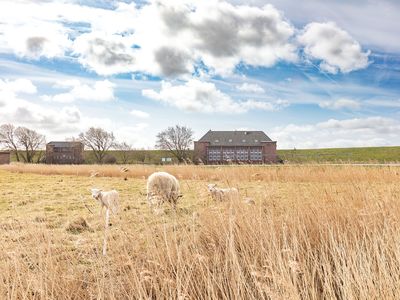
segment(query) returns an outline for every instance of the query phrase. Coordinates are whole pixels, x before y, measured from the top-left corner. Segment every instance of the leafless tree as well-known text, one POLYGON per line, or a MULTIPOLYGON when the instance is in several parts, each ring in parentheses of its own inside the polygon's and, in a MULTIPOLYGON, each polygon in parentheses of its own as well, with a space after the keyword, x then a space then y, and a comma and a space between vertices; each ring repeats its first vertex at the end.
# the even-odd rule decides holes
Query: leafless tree
POLYGON ((158 134, 157 137, 156 148, 161 149, 169 150, 178 160, 178 162, 185 162, 188 156, 188 151, 193 141, 193 132, 191 128, 184 126, 175 125, 175 127, 170 127, 163 131, 158 134))
POLYGON ((45 136, 40 134, 33 130, 29 129, 25 127, 18 127, 15 131, 15 136, 19 147, 22 148, 22 152, 20 154, 24 162, 30 163, 34 162, 35 155, 37 157, 36 163, 40 161, 43 152, 38 151, 45 143, 45 136), (36 155, 39 154, 39 156, 36 155))
POLYGON ((79 139, 84 145, 92 150, 95 156, 97 163, 102 163, 105 156, 106 156, 107 152, 111 147, 115 146, 115 138, 112 132, 108 132, 101 128, 97 128, 91 127, 84 133, 79 133, 79 139))
POLYGON ((16 158, 18 162, 20 161, 20 157, 18 151, 18 143, 15 135, 15 131, 16 129, 14 125, 10 124, 4 124, 0 126, 0 144, 4 145, 7 149, 12 151, 15 152, 16 158))
POLYGON ((133 149, 131 145, 130 145, 125 142, 120 142, 122 143, 118 143, 115 145, 115 149, 119 151, 121 155, 121 159, 123 164, 127 164, 131 155, 130 156, 132 149, 133 149))

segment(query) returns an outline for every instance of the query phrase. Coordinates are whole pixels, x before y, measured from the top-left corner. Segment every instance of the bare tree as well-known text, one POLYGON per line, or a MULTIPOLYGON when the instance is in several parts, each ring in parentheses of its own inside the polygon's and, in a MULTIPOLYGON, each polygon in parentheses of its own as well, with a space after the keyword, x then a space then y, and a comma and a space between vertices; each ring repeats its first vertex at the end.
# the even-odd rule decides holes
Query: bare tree
POLYGON ((191 128, 184 126, 177 125, 174 127, 170 127, 163 131, 158 134, 157 137, 156 148, 168 150, 177 158, 179 162, 185 162, 188 156, 188 151, 193 141, 193 132, 191 128))
POLYGON ((15 152, 16 158, 18 162, 20 161, 20 157, 19 157, 17 140, 15 135, 15 131, 16 129, 14 125, 10 124, 4 124, 0 126, 0 144, 4 144, 7 149, 15 152))
POLYGON ((95 156, 97 163, 102 163, 105 156, 106 156, 107 152, 111 147, 115 146, 115 138, 112 132, 108 132, 101 128, 97 128, 91 127, 84 133, 79 133, 79 139, 84 145, 92 150, 95 156))
MULTIPOLYGON (((37 155, 39 148, 45 144, 45 136, 40 134, 33 130, 29 129, 25 127, 18 127, 15 131, 15 136, 18 143, 18 146, 22 148, 21 156, 24 162, 30 163, 34 162, 34 157, 37 155)), ((41 152, 36 162, 40 161, 42 154, 41 152)))
POLYGON ((127 164, 131 155, 130 156, 132 149, 133 149, 131 145, 130 145, 125 142, 121 142, 123 143, 118 143, 115 145, 115 149, 119 151, 121 155, 121 159, 123 164, 127 164))

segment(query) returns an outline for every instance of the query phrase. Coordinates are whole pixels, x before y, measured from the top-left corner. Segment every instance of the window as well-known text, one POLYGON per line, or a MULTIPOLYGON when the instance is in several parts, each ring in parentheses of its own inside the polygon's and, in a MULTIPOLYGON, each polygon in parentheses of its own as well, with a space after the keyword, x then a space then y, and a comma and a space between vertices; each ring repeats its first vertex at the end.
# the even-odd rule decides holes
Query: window
POLYGON ((216 139, 215 142, 218 143, 219 141, 220 140, 216 139))
POLYGON ((220 161, 221 159, 221 153, 220 149, 214 149, 210 148, 208 151, 208 160, 211 161, 220 161))
POLYGON ((255 143, 258 143, 258 141, 259 140, 255 139, 255 143))
POLYGON ((239 161, 247 161, 249 159, 248 150, 247 148, 238 148, 236 151, 236 159, 239 161))
POLYGON ((232 139, 229 139, 229 142, 232 142, 232 139))
POLYGON ((242 142, 245 143, 246 141, 247 140, 243 139, 242 142))
POLYGON ((262 148, 251 148, 250 151, 250 160, 255 161, 262 161, 262 148))
POLYGON ((235 152, 234 148, 224 148, 223 151, 223 160, 234 160, 235 158, 235 152))

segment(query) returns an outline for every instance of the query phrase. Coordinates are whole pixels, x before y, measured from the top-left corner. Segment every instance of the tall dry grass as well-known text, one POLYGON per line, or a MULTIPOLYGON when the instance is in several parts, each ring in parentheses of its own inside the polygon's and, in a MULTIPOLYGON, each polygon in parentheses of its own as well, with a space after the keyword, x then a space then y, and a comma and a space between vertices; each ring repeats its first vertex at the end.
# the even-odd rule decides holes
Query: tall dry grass
MULTIPOLYGON (((54 230, 44 222, 30 222, 28 218, 18 218, 2 224, 1 233, 3 241, 0 246, 0 294, 5 299, 275 299, 400 299, 400 205, 399 168, 366 168, 303 167, 278 169, 225 169, 221 181, 253 186, 252 196, 257 204, 251 207, 240 202, 214 203, 195 197, 184 201, 195 202, 193 210, 183 209, 159 217, 136 210, 122 211, 120 217, 113 220, 108 257, 101 256, 101 231, 85 234, 73 234, 54 230)), ((192 171, 204 180, 211 180, 217 170, 200 168, 192 171)), ((187 190, 197 191, 205 182, 189 181, 187 190)), ((189 168, 175 169, 189 176, 189 168)), ((96 217, 90 216, 89 221, 95 229, 96 217)))

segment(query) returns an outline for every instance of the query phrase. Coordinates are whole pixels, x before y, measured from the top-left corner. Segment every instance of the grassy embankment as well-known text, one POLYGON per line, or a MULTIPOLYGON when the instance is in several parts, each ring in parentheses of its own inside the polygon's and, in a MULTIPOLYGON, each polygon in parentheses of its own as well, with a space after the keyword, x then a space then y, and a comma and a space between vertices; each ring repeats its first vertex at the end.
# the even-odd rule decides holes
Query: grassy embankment
MULTIPOLYGON (((367 147, 363 148, 343 148, 319 149, 278 150, 277 152, 279 157, 287 163, 385 163, 400 162, 400 147, 367 147)), ((160 164, 163 157, 171 157, 174 163, 178 162, 176 160, 170 152, 162 150, 134 150, 128 153, 128 164, 160 164)), ((95 164, 94 154, 90 151, 85 151, 85 160, 87 164, 95 164)), ((123 163, 122 154, 120 151, 109 151, 109 154, 113 156, 117 159, 117 163, 123 163)), ((14 155, 11 160, 15 161, 14 155)), ((190 157, 192 157, 192 152, 190 152, 190 157)))

